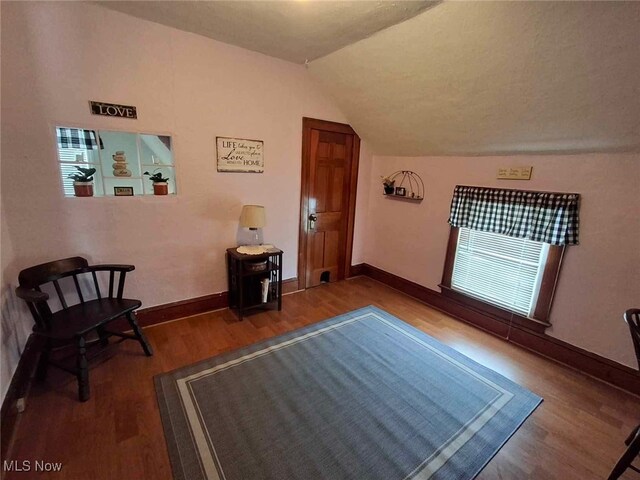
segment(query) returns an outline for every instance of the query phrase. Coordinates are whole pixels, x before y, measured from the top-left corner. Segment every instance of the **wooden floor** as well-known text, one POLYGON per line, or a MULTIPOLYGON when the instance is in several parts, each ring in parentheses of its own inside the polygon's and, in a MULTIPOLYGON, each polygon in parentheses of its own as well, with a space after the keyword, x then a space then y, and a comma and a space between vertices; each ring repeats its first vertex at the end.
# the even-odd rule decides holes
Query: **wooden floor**
MULTIPOLYGON (((35 386, 19 424, 17 436, 9 459, 56 462, 64 463, 61 472, 36 478, 95 479, 171 479, 171 472, 152 379, 154 375, 370 304, 376 305, 543 397, 544 401, 480 474, 480 479, 601 479, 606 477, 622 450, 625 437, 640 420, 640 399, 510 344, 447 316, 365 276, 284 296, 282 312, 267 312, 253 315, 240 322, 227 309, 148 328, 146 332, 155 350, 155 357, 144 357, 137 343, 127 342, 110 347, 110 358, 95 365, 90 372, 92 395, 87 403, 76 402, 76 382, 70 375, 53 373, 46 382, 35 386)), ((33 473, 9 473, 7 479, 33 478, 33 473)), ((631 472, 622 477, 632 479, 640 476, 631 472)))

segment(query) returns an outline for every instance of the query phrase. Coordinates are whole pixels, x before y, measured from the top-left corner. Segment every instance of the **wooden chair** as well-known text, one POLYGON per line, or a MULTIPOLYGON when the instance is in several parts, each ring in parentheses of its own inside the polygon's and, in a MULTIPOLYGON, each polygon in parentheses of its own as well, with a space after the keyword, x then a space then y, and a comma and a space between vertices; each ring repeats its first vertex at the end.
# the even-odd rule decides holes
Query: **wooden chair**
POLYGON ((627 323, 630 330, 631 335, 635 351, 639 369, 640 369, 640 309, 630 309, 625 312, 624 317, 625 322, 627 323))
MULTIPOLYGON (((614 467, 608 479, 611 480, 617 480, 628 468, 640 473, 640 470, 631 464, 640 454, 640 426, 638 424, 625 441, 627 448, 614 467)), ((629 327, 635 351, 639 369, 640 369, 640 309, 628 309, 624 315, 624 319, 629 327)))
POLYGON ((145 354, 150 357, 153 353, 152 349, 138 325, 134 311, 141 306, 141 301, 123 298, 126 273, 135 269, 134 265, 101 265, 89 266, 87 260, 81 257, 73 257, 42 264, 21 271, 19 275, 19 286, 16 290, 17 296, 26 301, 35 321, 33 333, 43 339, 43 346, 36 374, 42 380, 46 377, 47 367, 50 364, 77 376, 80 401, 88 401, 90 394, 88 375, 87 348, 98 343, 103 346, 108 345, 110 336, 136 340, 140 343, 145 354), (71 345, 77 348, 75 368, 63 364, 51 358, 51 353, 54 348, 71 345), (80 303, 68 306, 59 280, 72 276, 76 293, 80 303), (134 334, 129 334, 106 330, 107 323, 125 316, 134 334), (49 294, 41 290, 42 285, 53 283, 61 308, 53 313, 49 304, 49 294), (108 296, 103 296, 99 284, 97 272, 109 272, 108 296), (81 288, 81 280, 85 285, 85 289, 94 290, 88 295, 81 288), (98 339, 88 340, 87 337, 95 332, 98 339), (118 281, 116 287, 115 276, 118 272, 118 281))

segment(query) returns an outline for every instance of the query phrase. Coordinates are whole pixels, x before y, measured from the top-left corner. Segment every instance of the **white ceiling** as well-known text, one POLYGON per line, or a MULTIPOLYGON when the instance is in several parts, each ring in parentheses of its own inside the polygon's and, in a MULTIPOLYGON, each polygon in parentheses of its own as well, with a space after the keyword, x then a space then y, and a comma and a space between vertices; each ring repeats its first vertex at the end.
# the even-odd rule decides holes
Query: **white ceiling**
POLYGON ((533 153, 617 151, 640 151, 640 2, 534 1, 460 1, 444 2, 299 0, 295 1, 98 1, 105 7, 297 63, 310 59, 310 72, 343 111, 356 131, 370 143, 375 153, 390 155, 479 155, 533 153))
POLYGON ((310 63, 310 71, 328 93, 333 96, 357 132, 372 145, 376 154, 416 156, 469 154, 474 155, 532 153, 614 151, 640 151, 640 2, 444 2, 417 16, 310 63))
POLYGON ((100 1, 96 2, 105 7, 158 23, 205 36, 227 43, 297 63, 303 63, 323 56, 371 35, 376 32, 410 18, 439 2, 435 1, 415 0, 379 1, 359 0, 353 1, 317 0, 275 1, 100 1))

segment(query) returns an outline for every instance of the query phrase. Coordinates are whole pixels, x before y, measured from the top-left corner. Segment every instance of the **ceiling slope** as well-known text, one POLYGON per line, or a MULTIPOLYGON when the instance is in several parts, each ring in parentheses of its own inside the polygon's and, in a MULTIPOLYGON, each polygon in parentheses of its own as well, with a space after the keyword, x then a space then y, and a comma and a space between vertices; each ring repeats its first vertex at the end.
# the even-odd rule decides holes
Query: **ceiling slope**
POLYGON ((296 63, 301 63, 318 58, 371 35, 376 32, 410 18, 438 3, 437 1, 414 0, 382 1, 363 0, 281 1, 97 1, 102 6, 144 19, 194 33, 296 63))
POLYGON ((310 71, 326 91, 335 98, 355 129, 382 155, 469 155, 640 150, 640 2, 445 2, 411 19, 310 63, 310 71))

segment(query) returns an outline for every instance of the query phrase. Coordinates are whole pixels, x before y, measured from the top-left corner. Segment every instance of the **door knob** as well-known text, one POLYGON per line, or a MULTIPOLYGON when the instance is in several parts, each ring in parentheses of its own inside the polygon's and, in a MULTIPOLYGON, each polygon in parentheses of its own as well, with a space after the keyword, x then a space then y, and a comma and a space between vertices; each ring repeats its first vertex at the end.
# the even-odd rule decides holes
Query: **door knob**
POLYGON ((315 222, 316 222, 318 218, 317 215, 312 213, 308 216, 309 224, 309 229, 312 230, 313 230, 315 226, 315 222))

